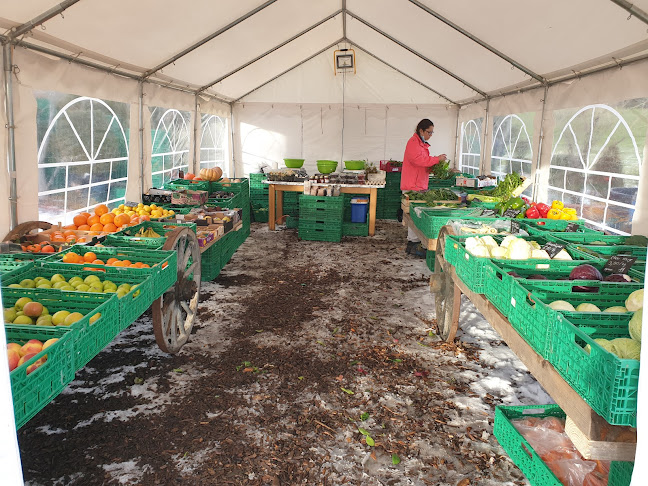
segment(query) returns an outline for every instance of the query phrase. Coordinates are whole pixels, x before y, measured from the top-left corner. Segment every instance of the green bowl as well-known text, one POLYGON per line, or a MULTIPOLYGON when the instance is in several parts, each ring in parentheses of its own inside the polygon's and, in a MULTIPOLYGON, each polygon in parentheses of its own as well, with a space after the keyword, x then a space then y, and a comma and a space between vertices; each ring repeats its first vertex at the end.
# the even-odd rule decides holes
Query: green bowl
POLYGON ((287 168, 300 168, 303 166, 305 159, 283 159, 285 164, 287 168))
POLYGON ((325 160, 317 160, 317 167, 319 172, 323 174, 328 174, 333 172, 336 170, 338 162, 337 161, 325 160))
POLYGON ((361 170, 365 168, 365 161, 361 160, 347 160, 349 161, 344 161, 345 167, 348 170, 361 170))

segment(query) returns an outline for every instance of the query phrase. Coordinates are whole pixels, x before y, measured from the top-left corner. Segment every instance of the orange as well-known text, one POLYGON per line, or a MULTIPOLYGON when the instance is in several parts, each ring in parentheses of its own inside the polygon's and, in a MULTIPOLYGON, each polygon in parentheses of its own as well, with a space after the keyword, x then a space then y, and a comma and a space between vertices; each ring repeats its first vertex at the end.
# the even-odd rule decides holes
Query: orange
POLYGON ((63 234, 58 233, 54 233, 53 235, 52 233, 51 240, 53 242, 65 242, 65 238, 63 235, 63 234))
POLYGON ((140 222, 145 221, 150 221, 150 215, 145 214, 140 216, 140 222))
POLYGON ((109 208, 104 204, 99 204, 101 205, 96 206, 94 210, 95 214, 96 215, 101 216, 109 212, 109 208))
MULTIPOLYGON (((67 225, 62 228, 63 229, 69 231, 78 229, 76 228, 78 227, 74 224, 70 224, 72 225, 67 225)), ((65 235, 65 232, 64 233, 65 235)))
POLYGON ((91 213, 90 213, 86 211, 84 212, 79 213, 79 215, 82 215, 86 217, 86 219, 90 217, 91 215, 91 213))
POLYGON ((115 218, 115 214, 111 213, 106 213, 100 216, 100 223, 105 225, 109 223, 113 223, 115 218))
POLYGON ((124 266, 129 266, 133 263, 131 261, 126 259, 127 260, 122 260, 122 261, 124 264, 124 266))
POLYGON ((143 263, 141 262, 137 262, 131 265, 131 266, 135 268, 142 268, 143 263))
POLYGON ((118 261, 120 261, 116 258, 112 257, 108 259, 106 263, 107 265, 111 265, 118 261))
POLYGON ((92 262, 97 259, 97 255, 93 252, 86 252, 83 256, 83 260, 88 263, 92 262))
POLYGON ((94 215, 93 215, 88 218, 87 217, 87 222, 86 224, 91 226, 97 223, 100 223, 100 216, 94 215))
POLYGON ((150 266, 148 264, 144 263, 142 263, 141 268, 150 268, 150 266))
POLYGON ((54 252, 54 248, 50 245, 46 245, 41 248, 41 252, 46 253, 52 253, 54 252))
POLYGON ((91 263, 99 265, 103 265, 105 264, 102 260, 98 259, 95 260, 91 262, 91 263))
POLYGON ((68 252, 70 253, 66 253, 63 257, 63 262, 66 263, 76 263, 79 258, 81 258, 80 255, 79 255, 74 252, 68 252))
POLYGON ((90 226, 88 224, 79 225, 77 229, 81 231, 88 231, 90 230, 90 226))
POLYGON ((63 232, 63 235, 67 237, 68 236, 76 236, 76 233, 71 229, 67 229, 67 230, 63 232))
POLYGON ((130 222, 130 216, 124 213, 115 216, 113 223, 118 227, 122 226, 130 222))
POLYGON ((85 243, 87 241, 85 237, 80 237, 77 239, 77 243, 85 243))
POLYGON ((117 260, 119 261, 114 262, 113 265, 114 266, 120 267, 124 267, 126 266, 123 261, 117 260))
POLYGON ((77 237, 75 236, 77 235, 69 235, 65 237, 65 242, 69 243, 71 242, 75 242, 77 237))
POLYGON ((117 226, 113 223, 108 223, 104 225, 103 230, 104 232, 108 233, 112 233, 117 231, 117 226))
POLYGON ((100 223, 94 223, 90 228, 91 232, 92 231, 100 232, 103 231, 103 225, 100 223))
POLYGON ((87 217, 83 214, 79 214, 75 216, 74 216, 73 220, 74 224, 78 226, 85 225, 87 221, 87 217))

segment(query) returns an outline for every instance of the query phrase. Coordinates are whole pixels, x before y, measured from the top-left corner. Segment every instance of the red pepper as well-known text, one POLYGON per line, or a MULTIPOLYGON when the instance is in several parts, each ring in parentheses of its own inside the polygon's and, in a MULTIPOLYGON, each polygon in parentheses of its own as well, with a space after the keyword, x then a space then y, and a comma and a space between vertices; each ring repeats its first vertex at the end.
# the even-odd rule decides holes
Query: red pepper
POLYGON ((548 205, 543 203, 540 203, 536 205, 536 207, 540 215, 539 217, 545 219, 543 218, 547 218, 547 214, 548 212, 551 208, 552 207, 548 205))
POLYGON ((544 225, 547 224, 543 221, 539 221, 538 220, 537 225, 544 225))
POLYGON ((538 207, 533 206, 528 209, 527 210, 525 214, 526 218, 534 219, 538 219, 540 216, 540 214, 537 208, 538 207))

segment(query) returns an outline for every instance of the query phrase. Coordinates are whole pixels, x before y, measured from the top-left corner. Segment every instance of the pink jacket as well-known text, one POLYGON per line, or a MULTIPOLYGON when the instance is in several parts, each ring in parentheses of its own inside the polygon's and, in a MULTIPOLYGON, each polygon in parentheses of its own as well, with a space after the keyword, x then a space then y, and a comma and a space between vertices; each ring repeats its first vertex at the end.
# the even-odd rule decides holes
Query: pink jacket
POLYGON ((406 147, 403 159, 403 163, 401 179, 401 190, 424 191, 428 190, 429 175, 427 168, 439 163, 439 158, 430 156, 428 149, 429 145, 423 142, 418 134, 414 134, 408 141, 406 147))

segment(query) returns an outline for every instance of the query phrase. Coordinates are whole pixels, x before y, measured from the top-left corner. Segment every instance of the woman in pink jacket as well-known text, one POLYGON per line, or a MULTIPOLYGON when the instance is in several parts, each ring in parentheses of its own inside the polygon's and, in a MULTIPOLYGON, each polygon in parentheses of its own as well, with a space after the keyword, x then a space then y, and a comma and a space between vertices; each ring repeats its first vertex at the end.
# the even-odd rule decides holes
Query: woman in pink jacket
MULTIPOLYGON (((445 153, 435 157, 430 156, 428 139, 429 140, 434 131, 434 123, 428 119, 423 119, 418 124, 416 128, 416 133, 408 140, 403 159, 403 164, 401 178, 401 190, 406 191, 419 191, 424 192, 428 190, 429 174, 431 167, 446 160, 445 153)), ((425 250, 420 245, 420 240, 416 234, 412 229, 408 228, 408 241, 406 249, 407 253, 414 254, 420 257, 425 257, 425 250)))

